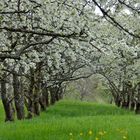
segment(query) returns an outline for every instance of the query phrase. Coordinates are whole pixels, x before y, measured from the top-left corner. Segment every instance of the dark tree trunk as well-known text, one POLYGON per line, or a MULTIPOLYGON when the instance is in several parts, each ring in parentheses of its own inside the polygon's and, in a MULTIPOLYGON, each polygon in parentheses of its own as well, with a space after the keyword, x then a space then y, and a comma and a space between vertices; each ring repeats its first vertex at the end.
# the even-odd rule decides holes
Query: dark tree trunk
POLYGON ((123 100, 121 107, 127 109, 129 108, 128 102, 124 101, 123 100))
MULTIPOLYGON (((1 97, 4 108, 5 114, 5 121, 14 121, 14 110, 13 106, 12 101, 9 101, 7 95, 6 86, 6 82, 3 78, 1 81, 1 97)), ((4 76, 5 78, 5 75, 4 76)))
POLYGON ((41 71, 42 63, 38 63, 36 64, 36 68, 35 70, 31 68, 30 71, 31 78, 30 81, 30 88, 29 90, 30 94, 29 92, 30 100, 30 111, 32 111, 32 112, 28 114, 33 114, 38 116, 39 114, 40 116, 40 104, 39 102, 41 94, 41 71), (31 108, 33 108, 35 109, 31 109, 31 108))
POLYGON ((59 101, 59 96, 60 92, 59 94, 59 88, 55 89, 57 90, 55 93, 55 100, 58 101, 59 101))
POLYGON ((56 100, 54 93, 51 92, 50 95, 51 95, 50 104, 53 105, 55 104, 56 100))
POLYGON ((128 95, 125 89, 122 93, 122 97, 121 106, 122 108, 127 109, 129 108, 128 95))
POLYGON ((121 105, 121 97, 120 99, 119 94, 115 99, 115 103, 119 108, 121 105))
POLYGON ((130 94, 129 109, 130 110, 132 110, 130 111, 134 110, 135 106, 134 97, 134 91, 132 90, 130 94))
POLYGON ((140 114, 140 83, 138 83, 137 86, 138 88, 137 89, 138 95, 137 96, 136 107, 135 112, 136 114, 140 114))
POLYGON ((50 106, 49 105, 49 93, 47 88, 45 88, 46 93, 43 93, 43 95, 45 99, 46 107, 50 106))
POLYGON ((42 112, 43 110, 44 112, 49 105, 49 97, 48 90, 45 86, 42 91, 42 95, 39 100, 39 101, 41 108, 42 112))
POLYGON ((39 100, 39 101, 41 108, 42 111, 46 111, 46 105, 43 97, 42 96, 39 100))
POLYGON ((51 105, 55 104, 56 100, 55 93, 55 87, 50 87, 50 103, 51 105))
POLYGON ((34 105, 34 114, 38 116, 40 115, 40 106, 39 102, 35 102, 34 105))
POLYGON ((64 88, 65 87, 60 86, 59 91, 58 98, 59 100, 63 99, 63 95, 65 91, 64 88))
POLYGON ((15 74, 13 74, 13 83, 14 93, 15 99, 14 97, 15 103, 16 112, 17 116, 17 119, 20 120, 24 119, 25 114, 24 111, 24 98, 21 87, 21 81, 20 81, 18 76, 15 74))
POLYGON ((28 99, 27 108, 28 112, 27 119, 32 119, 34 115, 34 104, 32 100, 30 99, 28 99))
POLYGON ((26 104, 28 112, 27 118, 30 119, 34 116, 34 100, 33 102, 34 98, 33 96, 34 84, 34 71, 31 67, 30 72, 30 78, 31 76, 30 80, 29 93, 27 97, 27 103, 26 104))
POLYGON ((136 104, 136 108, 135 112, 136 114, 140 114, 140 103, 138 103, 136 104))
POLYGON ((132 111, 134 111, 135 107, 135 102, 131 102, 129 110, 130 109, 132 111))
POLYGON ((34 89, 33 93, 34 97, 34 109, 35 113, 34 111, 35 115, 38 115, 36 116, 40 115, 40 105, 39 101, 40 103, 41 91, 41 76, 42 78, 41 71, 42 63, 37 63, 36 66, 36 70, 34 72, 34 89))
POLYGON ((40 107, 38 95, 34 95, 34 114, 38 116, 40 115, 40 107))

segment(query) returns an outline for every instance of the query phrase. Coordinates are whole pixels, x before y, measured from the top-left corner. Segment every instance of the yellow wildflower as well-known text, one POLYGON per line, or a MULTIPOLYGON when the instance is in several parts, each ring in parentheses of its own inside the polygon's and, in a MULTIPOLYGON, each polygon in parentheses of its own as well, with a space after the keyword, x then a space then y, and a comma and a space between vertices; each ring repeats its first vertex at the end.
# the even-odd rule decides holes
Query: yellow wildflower
POLYGON ((103 136, 104 134, 105 133, 100 131, 99 134, 99 135, 103 136))
POLYGON ((83 136, 83 133, 81 131, 80 136, 83 136))
POLYGON ((124 137, 122 138, 126 140, 128 138, 126 136, 122 136, 124 137))
POLYGON ((88 133, 90 135, 94 134, 93 133, 91 129, 88 133))
POLYGON ((97 138, 96 136, 95 140, 99 140, 98 136, 97 138))
POLYGON ((74 134, 70 133, 68 134, 71 136, 74 134))

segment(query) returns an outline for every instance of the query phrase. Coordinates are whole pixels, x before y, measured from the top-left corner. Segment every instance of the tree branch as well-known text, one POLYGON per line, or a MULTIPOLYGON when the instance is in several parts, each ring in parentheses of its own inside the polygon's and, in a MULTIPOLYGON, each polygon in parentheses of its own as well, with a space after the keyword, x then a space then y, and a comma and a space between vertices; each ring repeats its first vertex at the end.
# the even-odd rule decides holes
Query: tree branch
POLYGON ((105 11, 96 1, 97 0, 92 0, 94 3, 100 10, 104 16, 109 18, 114 24, 112 25, 117 25, 115 26, 129 34, 130 35, 136 38, 140 38, 140 36, 137 34, 135 34, 131 32, 127 29, 125 28, 112 17, 108 14, 109 13, 105 11))
POLYGON ((1 27, 0 30, 5 30, 11 32, 23 33, 28 34, 33 34, 43 36, 59 37, 69 38, 73 38, 78 37, 81 35, 79 33, 75 33, 65 34, 61 33, 47 32, 36 31, 24 29, 18 28, 13 28, 5 27, 1 27))

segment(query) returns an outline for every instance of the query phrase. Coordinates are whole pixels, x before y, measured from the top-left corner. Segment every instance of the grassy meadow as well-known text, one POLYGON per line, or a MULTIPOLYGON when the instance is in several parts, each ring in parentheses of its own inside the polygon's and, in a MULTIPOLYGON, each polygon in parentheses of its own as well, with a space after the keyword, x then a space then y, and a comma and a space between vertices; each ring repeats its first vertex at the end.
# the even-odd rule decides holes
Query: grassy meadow
POLYGON ((47 111, 42 113, 40 117, 36 117, 31 120, 17 121, 10 123, 4 123, 4 113, 1 106, 0 123, 0 140, 140 140, 140 116, 133 113, 116 107, 112 105, 100 104, 91 103, 75 101, 60 101, 53 106, 49 107, 47 111))

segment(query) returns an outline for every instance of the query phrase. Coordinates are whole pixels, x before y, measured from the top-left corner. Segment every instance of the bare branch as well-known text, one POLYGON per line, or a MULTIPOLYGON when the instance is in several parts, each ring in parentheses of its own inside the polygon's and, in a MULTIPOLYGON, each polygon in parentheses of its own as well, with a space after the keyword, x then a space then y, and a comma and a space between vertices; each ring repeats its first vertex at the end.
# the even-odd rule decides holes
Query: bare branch
POLYGON ((100 10, 105 17, 109 18, 112 22, 113 24, 114 22, 113 26, 114 25, 118 28, 124 31, 130 35, 136 38, 140 38, 140 36, 137 34, 135 34, 131 32, 127 29, 125 28, 118 22, 112 17, 108 14, 109 13, 105 11, 100 5, 100 4, 97 3, 96 0, 92 0, 94 3, 100 10))
POLYGON ((75 33, 65 34, 61 33, 47 32, 36 31, 24 29, 18 28, 13 28, 5 27, 1 27, 0 30, 5 30, 11 32, 23 33, 28 34, 32 34, 44 36, 58 37, 71 38, 75 38, 80 36, 79 33, 75 33))

